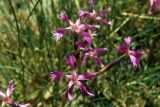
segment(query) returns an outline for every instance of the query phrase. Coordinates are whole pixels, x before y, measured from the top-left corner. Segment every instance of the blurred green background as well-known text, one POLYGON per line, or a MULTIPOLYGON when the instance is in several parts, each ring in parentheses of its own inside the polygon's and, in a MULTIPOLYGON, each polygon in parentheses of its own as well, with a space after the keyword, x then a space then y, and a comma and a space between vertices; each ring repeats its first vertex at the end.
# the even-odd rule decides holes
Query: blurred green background
MULTIPOLYGON (((120 56, 116 51, 117 47, 123 43, 123 38, 127 35, 132 37, 133 41, 132 48, 142 50, 145 52, 141 60, 141 67, 137 69, 132 66, 127 58, 113 68, 104 75, 84 83, 91 92, 96 96, 92 97, 83 96, 76 88, 72 95, 77 98, 70 104, 65 96, 66 86, 68 82, 63 80, 51 82, 49 75, 53 69, 64 71, 67 67, 64 58, 64 56, 69 54, 74 48, 72 45, 73 38, 70 33, 66 33, 63 39, 58 42, 55 41, 52 35, 52 31, 59 27, 65 27, 64 23, 59 20, 59 13, 64 9, 71 20, 76 20, 78 16, 77 12, 80 6, 89 10, 89 6, 87 0, 0 0, 0 89, 4 91, 8 87, 8 83, 12 78, 15 82, 15 90, 11 97, 18 103, 24 103, 28 102, 31 103, 31 107, 86 107, 160 107, 160 19, 158 19, 160 13, 153 15, 148 15, 148 0, 95 0, 95 9, 98 11, 104 9, 108 6, 111 6, 111 11, 105 18, 113 21, 113 25, 109 27, 101 25, 101 29, 97 31, 97 35, 94 39, 94 47, 107 47, 109 50, 101 55, 100 57, 104 63, 108 63, 120 56), (131 13, 128 15, 125 13, 131 13)), ((83 65, 82 69, 78 71, 79 73, 90 72, 95 72, 100 70, 100 68, 93 60, 89 60, 86 64, 83 65)), ((97 21, 88 21, 95 24, 99 24, 97 21)), ((70 70, 66 72, 70 72, 70 70)))

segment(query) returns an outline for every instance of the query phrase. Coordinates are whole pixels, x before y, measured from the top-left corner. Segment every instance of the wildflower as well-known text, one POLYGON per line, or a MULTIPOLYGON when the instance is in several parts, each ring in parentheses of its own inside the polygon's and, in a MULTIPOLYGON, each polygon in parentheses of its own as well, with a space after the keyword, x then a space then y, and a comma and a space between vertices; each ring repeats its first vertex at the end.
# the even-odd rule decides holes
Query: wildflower
POLYGON ((2 93, 4 92, 0 91, 0 96, 1 96, 3 101, 2 102, 2 107, 6 105, 7 104, 8 104, 14 107, 26 107, 30 105, 28 104, 23 104, 25 105, 18 104, 11 99, 9 97, 11 93, 12 93, 14 89, 14 84, 12 79, 9 83, 9 85, 7 89, 6 93, 2 93))
POLYGON ((102 63, 103 62, 99 59, 98 54, 107 50, 109 49, 105 48, 97 48, 99 49, 87 48, 89 49, 84 49, 84 51, 86 51, 82 59, 82 62, 84 62, 88 59, 89 55, 90 57, 94 57, 93 58, 100 66, 102 63))
POLYGON ((89 92, 86 88, 80 81, 83 80, 89 80, 97 76, 97 73, 90 73, 79 75, 76 73, 76 60, 74 56, 73 55, 69 55, 65 57, 65 59, 67 63, 72 69, 72 74, 70 75, 66 75, 60 71, 54 70, 50 73, 52 74, 50 75, 52 80, 56 80, 59 79, 64 76, 68 79, 70 80, 67 86, 67 90, 66 94, 68 98, 69 101, 72 101, 73 99, 72 95, 71 94, 71 90, 73 86, 74 85, 75 85, 79 88, 81 92, 85 94, 90 96, 94 96, 93 94, 89 92))
POLYGON ((136 51, 130 50, 131 42, 131 37, 125 37, 124 40, 124 45, 123 45, 118 48, 118 52, 124 52, 129 56, 130 60, 133 65, 133 66, 138 67, 140 67, 140 64, 139 59, 141 55, 142 57, 143 52, 139 51, 136 51))
POLYGON ((61 11, 60 18, 63 22, 65 22, 70 25, 71 26, 69 26, 65 28, 59 28, 53 32, 53 36, 54 36, 56 41, 60 40, 63 36, 63 35, 66 30, 70 30, 74 33, 78 34, 82 36, 86 36, 82 34, 86 32, 87 34, 86 30, 98 28, 100 27, 96 25, 85 24, 81 24, 81 20, 79 17, 78 20, 74 23, 68 18, 67 14, 63 11, 62 13, 61 11))
POLYGON ((89 18, 93 20, 97 20, 98 21, 104 25, 106 25, 107 26, 112 24, 112 22, 110 21, 108 21, 102 18, 102 16, 106 16, 104 15, 108 14, 108 10, 103 10, 99 12, 96 12, 94 9, 94 4, 93 0, 89 0, 89 5, 92 10, 92 12, 88 12, 87 10, 83 8, 79 10, 78 15, 79 13, 79 17, 89 18))
POLYGON ((149 14, 152 14, 153 10, 154 11, 156 12, 160 10, 160 0, 149 0, 149 14))

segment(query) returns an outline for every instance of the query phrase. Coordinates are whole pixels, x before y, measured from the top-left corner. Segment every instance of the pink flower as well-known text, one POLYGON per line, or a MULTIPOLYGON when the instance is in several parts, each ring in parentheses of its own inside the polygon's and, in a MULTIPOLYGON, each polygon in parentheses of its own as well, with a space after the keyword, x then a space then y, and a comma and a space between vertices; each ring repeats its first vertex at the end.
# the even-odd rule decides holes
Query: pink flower
POLYGON ((108 14, 108 10, 103 10, 99 12, 96 12, 94 9, 94 4, 93 0, 87 0, 89 1, 89 5, 92 10, 92 12, 88 12, 87 10, 83 9, 83 8, 79 10, 78 15, 79 13, 79 17, 83 18, 81 17, 88 18, 94 20, 96 20, 103 24, 103 25, 107 25, 106 26, 113 24, 112 23, 111 21, 108 21, 102 18, 102 16, 106 16, 104 15, 108 14))
POLYGON ((63 77, 64 75, 64 73, 60 71, 54 70, 53 70, 50 75, 51 75, 51 80, 57 80, 63 77))
POLYGON ((83 49, 86 51, 82 59, 82 62, 84 62, 88 59, 89 55, 90 57, 94 57, 93 58, 99 65, 102 64, 102 61, 99 59, 98 54, 107 50, 109 49, 105 48, 100 48, 96 49, 90 48, 89 49, 85 49, 87 50, 83 49))
POLYGON ((139 51, 136 51, 130 50, 131 42, 131 37, 125 37, 124 40, 124 45, 123 45, 118 48, 118 52, 124 52, 129 56, 130 60, 133 65, 133 66, 138 67, 140 67, 140 64, 139 59, 141 55, 142 57, 143 52, 139 51))
POLYGON ((52 80, 54 80, 58 79, 63 76, 64 76, 68 79, 70 80, 67 86, 67 90, 66 94, 68 98, 69 101, 72 101, 73 99, 72 94, 71 96, 71 92, 73 85, 76 85, 80 90, 82 92, 87 95, 91 96, 95 96, 93 94, 89 92, 86 88, 80 81, 83 80, 89 80, 97 76, 97 73, 90 73, 79 75, 76 73, 76 68, 75 70, 76 66, 76 60, 74 56, 72 55, 68 55, 70 56, 66 56, 66 58, 65 58, 67 63, 72 69, 72 74, 70 75, 64 75, 64 72, 62 75, 62 72, 58 71, 55 70, 51 72, 51 76, 50 74, 52 80), (58 75, 60 74, 61 76, 58 75), (57 77, 56 79, 54 78, 57 77), (56 75, 58 76, 55 76, 56 75))
POLYGON ((1 96, 3 101, 2 102, 2 107, 6 105, 7 104, 8 104, 14 107, 25 107, 29 106, 29 104, 25 104, 25 105, 18 104, 11 99, 9 97, 11 93, 12 93, 14 89, 14 84, 12 79, 9 83, 9 85, 7 89, 6 93, 2 93, 4 92, 0 91, 0 96, 1 96))
POLYGON ((85 24, 81 24, 81 19, 80 18, 74 23, 68 18, 67 14, 63 11, 62 13, 61 11, 60 18, 62 21, 67 23, 68 25, 69 23, 69 26, 65 28, 59 28, 53 32, 53 36, 54 36, 56 41, 60 40, 63 36, 63 34, 66 32, 64 31, 70 30, 74 33, 78 34, 82 36, 84 36, 83 33, 86 32, 87 34, 86 30, 91 29, 99 28, 99 26, 95 25, 85 24))
POLYGON ((60 40, 63 36, 64 32, 68 29, 64 28, 58 28, 54 33, 53 31, 53 36, 54 36, 56 41, 60 40))
POLYGON ((94 4, 93 0, 90 0, 88 1, 91 9, 94 9, 94 4))
POLYGON ((160 0, 149 0, 149 14, 152 14, 153 11, 159 11, 160 9, 160 0))

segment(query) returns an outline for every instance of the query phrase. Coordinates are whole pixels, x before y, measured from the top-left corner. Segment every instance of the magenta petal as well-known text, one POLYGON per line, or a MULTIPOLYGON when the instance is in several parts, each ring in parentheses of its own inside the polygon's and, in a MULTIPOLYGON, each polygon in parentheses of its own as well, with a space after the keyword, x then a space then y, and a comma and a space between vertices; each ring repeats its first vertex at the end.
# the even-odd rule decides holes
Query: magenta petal
POLYGON ((87 32, 79 32, 79 35, 87 37, 90 37, 90 34, 87 32))
POLYGON ((100 18, 102 17, 97 17, 96 19, 101 23, 104 25, 109 26, 107 25, 112 25, 112 22, 111 21, 107 21, 107 20, 100 18))
POLYGON ((140 67, 139 59, 132 55, 129 55, 131 61, 133 65, 133 66, 138 67, 140 67))
POLYGON ((85 62, 88 58, 90 56, 86 53, 83 57, 81 63, 85 62))
POLYGON ((144 52, 138 51, 130 51, 130 54, 138 58, 142 56, 144 52))
POLYGON ((14 88, 14 83, 12 79, 9 83, 9 85, 6 92, 7 97, 9 97, 12 92, 13 92, 14 88))
POLYGON ((50 75, 51 79, 53 80, 57 80, 63 77, 64 75, 64 73, 60 71, 54 70, 53 70, 50 75))
POLYGON ((63 22, 69 23, 70 21, 65 11, 62 11, 60 14, 60 18, 62 21, 63 22))
POLYGON ((26 107, 30 106, 29 102, 28 104, 15 104, 19 106, 15 106, 17 107, 26 107))
POLYGON ((65 57, 65 59, 68 65, 72 67, 72 69, 75 69, 76 65, 76 60, 74 56, 73 55, 69 55, 65 57))
POLYGON ((81 82, 77 81, 76 84, 81 91, 82 92, 87 95, 92 96, 94 96, 94 94, 90 93, 86 88, 81 82))
POLYGON ((27 107, 31 104, 24 104, 22 105, 18 105, 21 107, 27 107))
POLYGON ((83 25, 84 29, 86 30, 91 29, 100 28, 100 26, 98 25, 84 24, 83 25))
POLYGON ((107 48, 99 48, 95 50, 95 53, 98 54, 100 53, 108 50, 107 48))
POLYGON ((65 28, 58 28, 57 30, 53 32, 53 36, 54 36, 56 41, 60 40, 63 36, 63 35, 66 30, 65 28))
POLYGON ((93 44, 92 43, 91 37, 84 36, 83 40, 84 38, 84 42, 85 40, 88 45, 89 45, 93 44))
POLYGON ((149 0, 149 11, 148 11, 150 15, 152 13, 152 9, 154 1, 155 0, 149 0))
POLYGON ((100 16, 103 16, 108 14, 108 10, 103 10, 97 13, 99 17, 100 16))
POLYGON ((84 16, 85 18, 86 14, 90 13, 83 8, 80 8, 82 9, 79 9, 78 13, 79 17, 83 17, 84 16))
POLYGON ((14 107, 28 107, 30 104, 29 103, 25 104, 17 104, 17 103, 12 101, 10 105, 14 107))
POLYGON ((97 75, 96 71, 95 73, 91 73, 83 74, 78 76, 78 80, 88 80, 96 77, 97 75))
POLYGON ((124 39, 125 45, 127 45, 129 48, 131 44, 131 37, 125 37, 124 39))
POLYGON ((77 42, 76 40, 75 46, 78 48, 84 48, 87 44, 87 42, 86 41, 82 41, 78 40, 77 42))
POLYGON ((89 5, 91 9, 94 9, 94 4, 93 0, 89 0, 89 5))
POLYGON ((94 55, 93 57, 94 59, 99 65, 102 64, 101 60, 99 59, 97 55, 94 55))
POLYGON ((81 24, 81 20, 82 19, 78 18, 75 24, 78 26, 81 24))
POLYGON ((129 50, 125 47, 127 46, 122 45, 121 47, 120 45, 117 51, 120 52, 127 52, 129 50))
POLYGON ((73 98, 70 92, 71 90, 70 91, 71 87, 75 84, 71 81, 70 81, 67 86, 67 93, 66 93, 69 101, 72 101, 73 99, 73 98))

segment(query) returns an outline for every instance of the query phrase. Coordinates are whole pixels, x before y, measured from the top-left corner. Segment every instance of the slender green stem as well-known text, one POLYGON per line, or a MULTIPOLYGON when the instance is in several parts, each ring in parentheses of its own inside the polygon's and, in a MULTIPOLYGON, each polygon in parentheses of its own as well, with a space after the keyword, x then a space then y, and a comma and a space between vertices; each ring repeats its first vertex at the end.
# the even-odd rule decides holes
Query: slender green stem
POLYGON ((116 60, 115 60, 109 64, 103 67, 98 73, 98 75, 102 75, 103 74, 110 69, 115 65, 121 61, 121 60, 127 56, 127 54, 124 54, 121 56, 116 60))
POLYGON ((146 15, 141 15, 130 13, 123 12, 122 15, 125 16, 136 18, 144 19, 155 20, 160 20, 160 18, 159 17, 155 17, 146 15))
POLYGON ((24 22, 24 24, 23 22, 19 28, 19 32, 20 31, 29 19, 35 9, 40 1, 41 0, 37 0, 36 4, 34 6, 29 14, 27 18, 24 22))
POLYGON ((21 53, 21 48, 20 39, 20 35, 18 22, 15 10, 12 4, 11 0, 8 0, 9 4, 11 7, 11 9, 13 13, 14 18, 16 22, 17 35, 18 43, 18 52, 20 60, 21 65, 21 69, 23 72, 22 73, 23 81, 22 85, 23 83, 23 94, 25 98, 25 85, 24 80, 25 82, 24 72, 23 67, 24 69, 23 65, 21 53))

